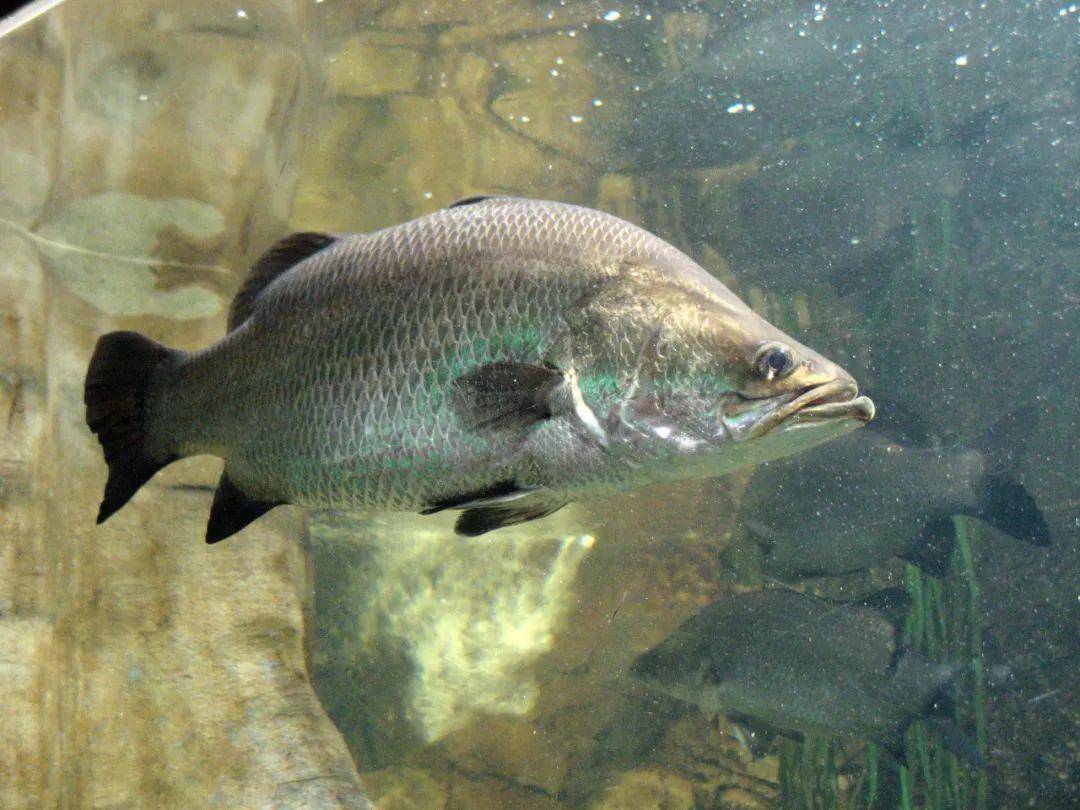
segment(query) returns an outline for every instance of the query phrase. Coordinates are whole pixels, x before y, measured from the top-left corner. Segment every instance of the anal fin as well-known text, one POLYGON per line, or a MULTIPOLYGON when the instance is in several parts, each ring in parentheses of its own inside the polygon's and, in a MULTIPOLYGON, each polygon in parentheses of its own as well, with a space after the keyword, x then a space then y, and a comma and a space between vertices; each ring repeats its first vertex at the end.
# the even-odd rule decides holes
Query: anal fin
POLYGON ((274 507, 285 503, 281 501, 262 501, 251 499, 235 486, 226 473, 223 472, 214 496, 206 533, 206 543, 213 544, 225 539, 238 532, 274 507))

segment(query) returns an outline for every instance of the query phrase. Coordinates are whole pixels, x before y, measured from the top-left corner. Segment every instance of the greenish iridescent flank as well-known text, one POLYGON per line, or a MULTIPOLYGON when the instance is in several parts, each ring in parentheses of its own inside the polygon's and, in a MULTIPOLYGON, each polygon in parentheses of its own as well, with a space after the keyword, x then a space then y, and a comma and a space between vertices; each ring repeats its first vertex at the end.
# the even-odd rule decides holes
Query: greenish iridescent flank
POLYGON ((620 396, 619 379, 614 373, 605 373, 601 374, 591 374, 579 379, 579 384, 584 400, 595 405, 615 401, 620 396))
POLYGON ((477 336, 474 342, 468 345, 468 351, 462 351, 462 347, 450 347, 433 371, 424 372, 423 379, 425 387, 435 395, 434 406, 441 404, 446 392, 454 380, 472 371, 484 363, 511 360, 522 362, 535 362, 539 360, 537 347, 541 344, 542 334, 538 329, 524 326, 488 336, 477 336))

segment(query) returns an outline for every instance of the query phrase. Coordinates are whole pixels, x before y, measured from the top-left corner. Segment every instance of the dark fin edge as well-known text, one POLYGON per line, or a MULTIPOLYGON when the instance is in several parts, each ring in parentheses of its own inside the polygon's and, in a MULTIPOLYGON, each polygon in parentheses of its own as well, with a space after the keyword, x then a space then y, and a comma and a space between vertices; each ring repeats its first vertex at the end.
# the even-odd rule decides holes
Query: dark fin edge
POLYGON ((503 195, 474 195, 453 201, 447 208, 454 208, 466 206, 502 198, 503 195))
POLYGON ((928 520, 924 525, 920 536, 911 547, 900 557, 919 568, 927 575, 939 579, 949 576, 951 559, 956 544, 955 529, 952 516, 943 515, 928 520))
POLYGON ((986 474, 978 483, 980 491, 980 506, 975 516, 997 529, 1019 540, 1035 546, 1045 547, 1051 545, 1050 530, 1042 513, 1033 497, 1022 484, 1008 477, 986 474))
MULTIPOLYGON (((954 667, 950 676, 933 692, 920 715, 911 721, 921 720, 930 732, 934 733, 945 748, 959 760, 974 768, 984 769, 988 766, 970 735, 955 722, 955 701, 953 695, 960 667, 954 667)), ((888 760, 892 760, 894 765, 911 764, 913 755, 907 748, 906 727, 895 734, 875 739, 888 760)))
POLYGON ((238 532, 273 508, 284 503, 280 501, 259 501, 250 498, 231 482, 227 474, 223 472, 215 493, 207 526, 206 537, 207 544, 217 543, 238 532))
POLYGON ((318 232, 298 232, 285 237, 276 243, 260 256, 251 268, 230 306, 227 328, 230 332, 244 322, 250 315, 258 297, 273 281, 298 263, 321 251, 336 240, 336 236, 318 232))
POLYGON ((512 506, 493 506, 468 509, 460 515, 455 524, 456 533, 463 536, 475 537, 494 530, 546 517, 564 507, 565 503, 542 502, 512 506))
POLYGON ((100 441, 109 471, 97 519, 99 525, 123 506, 157 471, 177 459, 177 455, 154 457, 146 452, 145 402, 148 385, 154 371, 163 363, 182 354, 135 332, 119 331, 99 337, 89 365, 84 390, 87 425, 100 441))
POLYGON ((492 506, 519 499, 535 491, 535 488, 522 488, 513 479, 498 482, 483 489, 434 501, 428 506, 421 510, 420 514, 427 515, 450 509, 463 509, 486 506, 492 506))

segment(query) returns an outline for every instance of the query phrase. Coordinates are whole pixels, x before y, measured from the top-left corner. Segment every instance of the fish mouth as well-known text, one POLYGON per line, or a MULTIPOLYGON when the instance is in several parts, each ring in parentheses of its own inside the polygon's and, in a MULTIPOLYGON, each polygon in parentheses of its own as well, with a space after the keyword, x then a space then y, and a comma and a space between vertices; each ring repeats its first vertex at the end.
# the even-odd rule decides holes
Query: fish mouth
POLYGON ((783 430, 846 419, 868 422, 874 418, 875 406, 868 397, 859 395, 856 383, 846 380, 836 380, 812 387, 796 394, 789 400, 781 404, 759 421, 750 433, 750 438, 760 437, 779 428, 783 430))

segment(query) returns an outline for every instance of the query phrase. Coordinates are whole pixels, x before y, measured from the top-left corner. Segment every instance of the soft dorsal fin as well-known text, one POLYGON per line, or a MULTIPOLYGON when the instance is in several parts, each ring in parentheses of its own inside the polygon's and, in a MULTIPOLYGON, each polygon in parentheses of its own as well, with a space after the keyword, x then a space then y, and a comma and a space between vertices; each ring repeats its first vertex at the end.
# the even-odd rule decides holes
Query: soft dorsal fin
POLYGON ((318 232, 298 232, 285 237, 268 249, 253 265, 231 304, 228 321, 228 330, 232 331, 248 318, 258 297, 265 288, 278 277, 296 264, 318 252, 334 242, 336 238, 332 235, 318 232))
POLYGON ((453 208, 471 205, 495 199, 499 199, 501 195, 476 195, 456 200, 449 205, 448 208, 453 208))

